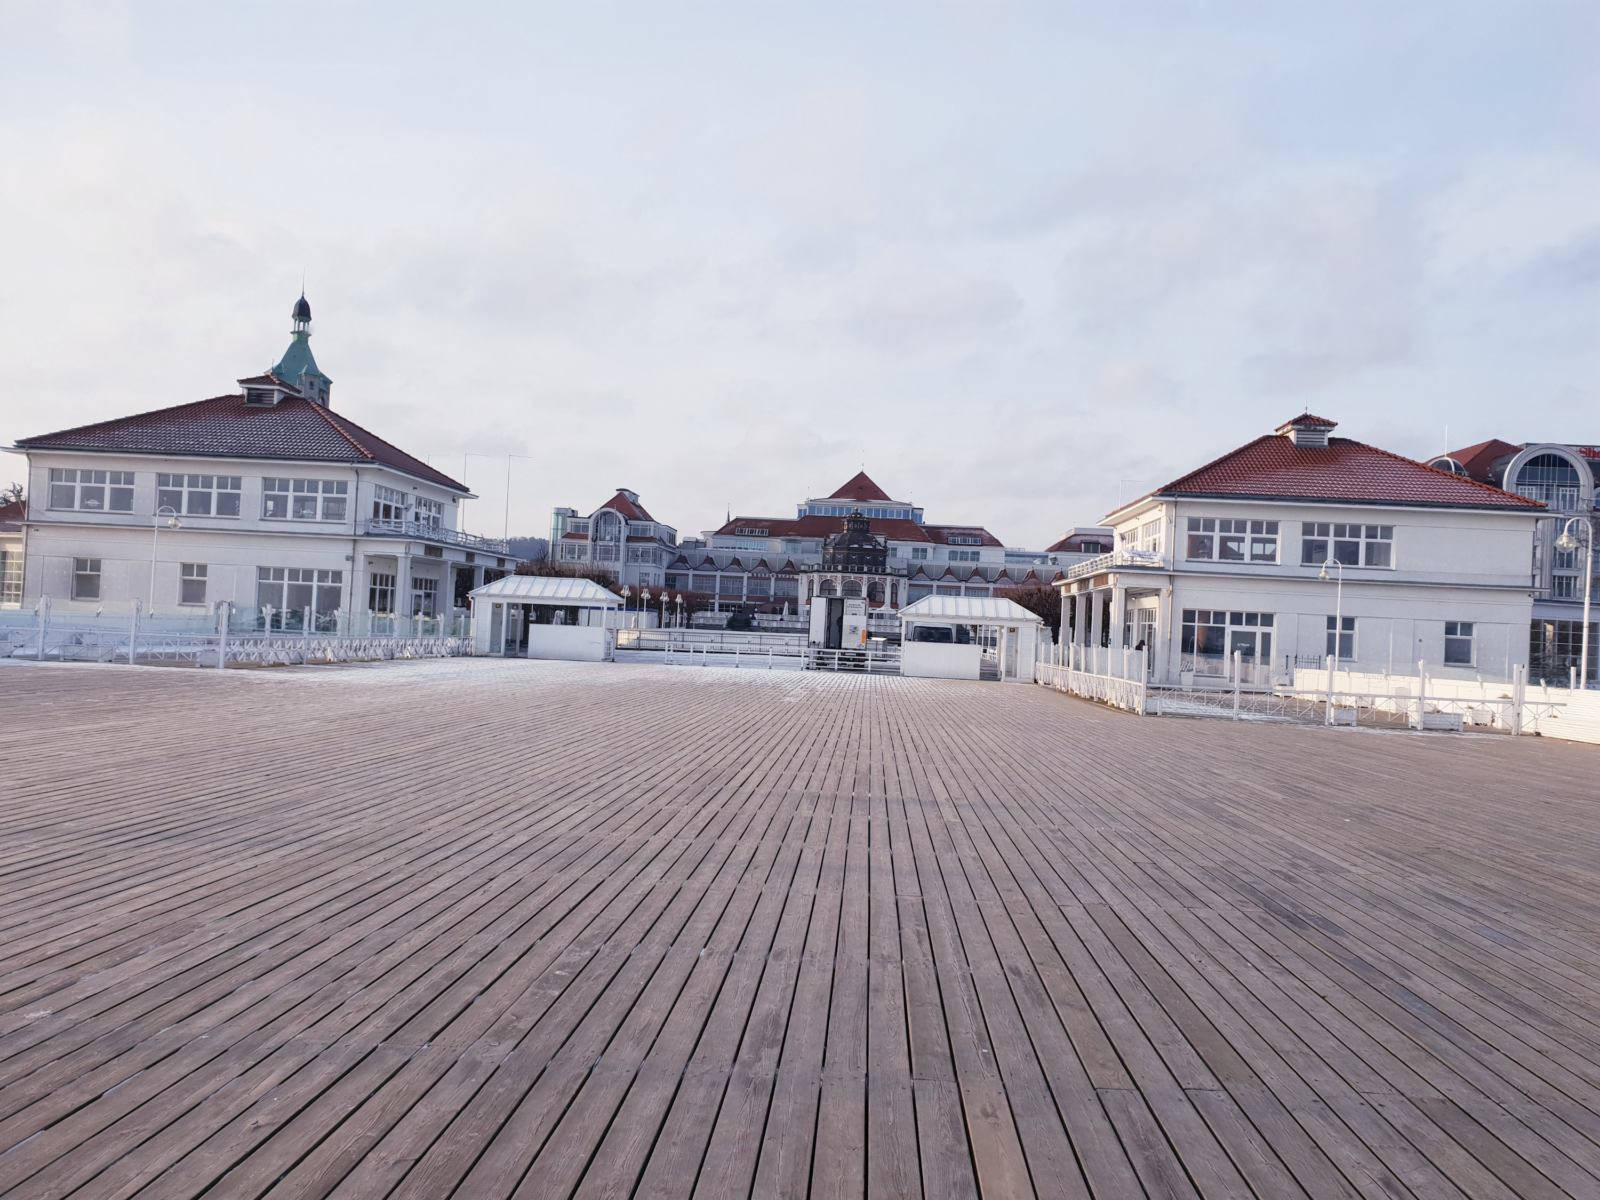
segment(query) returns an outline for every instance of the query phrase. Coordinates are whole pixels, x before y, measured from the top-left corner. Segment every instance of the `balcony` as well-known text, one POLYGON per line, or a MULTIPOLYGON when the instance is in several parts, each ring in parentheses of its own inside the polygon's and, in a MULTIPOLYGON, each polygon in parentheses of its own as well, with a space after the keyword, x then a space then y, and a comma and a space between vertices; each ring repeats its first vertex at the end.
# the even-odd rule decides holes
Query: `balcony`
POLYGON ((446 528, 435 528, 404 520, 371 518, 365 522, 364 533, 370 536, 398 537, 460 547, 465 549, 502 556, 510 554, 506 540, 484 537, 446 528))
POLYGON ((1094 576, 1115 568, 1127 568, 1164 569, 1166 564, 1162 555, 1156 551, 1133 549, 1118 549, 1067 567, 1065 575, 1068 580, 1094 576))

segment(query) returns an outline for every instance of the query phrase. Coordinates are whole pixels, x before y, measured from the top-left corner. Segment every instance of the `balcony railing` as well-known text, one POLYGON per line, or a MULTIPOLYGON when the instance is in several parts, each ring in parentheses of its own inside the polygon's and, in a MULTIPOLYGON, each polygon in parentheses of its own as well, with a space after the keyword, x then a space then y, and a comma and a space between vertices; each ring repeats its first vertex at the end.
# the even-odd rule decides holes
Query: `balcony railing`
POLYGON ((457 546, 498 555, 509 554, 508 541, 484 537, 446 528, 435 528, 404 520, 371 518, 365 522, 365 532, 370 535, 383 536, 396 536, 457 546))
POLYGON ((1165 560, 1159 552, 1129 548, 1112 551, 1070 566, 1066 572, 1066 578, 1070 580, 1096 575, 1118 567, 1165 568, 1165 560))

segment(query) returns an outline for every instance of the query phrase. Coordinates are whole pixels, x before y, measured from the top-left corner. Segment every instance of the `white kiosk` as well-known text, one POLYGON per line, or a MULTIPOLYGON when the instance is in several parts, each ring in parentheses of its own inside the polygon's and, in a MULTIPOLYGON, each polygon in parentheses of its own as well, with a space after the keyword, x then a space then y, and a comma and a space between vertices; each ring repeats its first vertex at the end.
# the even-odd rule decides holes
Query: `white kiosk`
POLYGON ((931 595, 900 610, 902 626, 902 675, 976 680, 987 676, 1003 681, 1032 682, 1042 619, 1036 614, 1005 598, 931 595))
POLYGON ((610 659, 614 643, 615 612, 624 605, 621 597, 588 579, 565 576, 537 576, 512 574, 477 588, 470 593, 474 625, 474 652, 481 655, 596 661, 610 659))

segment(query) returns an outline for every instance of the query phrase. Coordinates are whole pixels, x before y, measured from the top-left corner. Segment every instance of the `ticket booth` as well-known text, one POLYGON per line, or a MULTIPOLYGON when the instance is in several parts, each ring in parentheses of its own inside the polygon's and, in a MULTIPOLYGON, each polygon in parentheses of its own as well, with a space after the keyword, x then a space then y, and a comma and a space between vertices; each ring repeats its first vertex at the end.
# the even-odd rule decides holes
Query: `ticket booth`
POLYGON ((508 575, 471 591, 475 654, 492 656, 601 661, 612 657, 618 610, 623 606, 622 598, 590 580, 565 576, 537 576, 508 575))

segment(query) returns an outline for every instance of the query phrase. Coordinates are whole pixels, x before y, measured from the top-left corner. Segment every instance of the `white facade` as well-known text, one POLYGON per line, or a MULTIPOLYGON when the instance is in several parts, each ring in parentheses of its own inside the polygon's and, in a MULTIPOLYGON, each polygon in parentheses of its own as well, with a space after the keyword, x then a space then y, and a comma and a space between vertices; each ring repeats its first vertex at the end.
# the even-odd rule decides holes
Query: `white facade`
POLYGON ((554 564, 576 570, 597 569, 610 573, 633 594, 645 589, 661 589, 667 566, 678 554, 676 529, 655 520, 640 504, 638 494, 628 489, 620 489, 612 499, 587 516, 580 516, 575 509, 564 507, 553 510, 549 555, 554 564))
POLYGON ((1157 493, 1111 514, 1117 549, 1069 569, 1063 587, 1065 639, 1084 644, 1149 649, 1152 679, 1167 684, 1227 678, 1235 650, 1240 653, 1245 681, 1256 685, 1291 676, 1295 666, 1316 666, 1333 652, 1349 670, 1414 672, 1420 659, 1434 678, 1504 678, 1528 660, 1528 623, 1534 602, 1533 545, 1542 510, 1491 506, 1494 496, 1485 488, 1485 508, 1303 499, 1210 498, 1157 493))
POLYGON ((326 620, 334 612, 437 616, 453 610, 466 591, 514 565, 501 541, 464 536, 455 528, 461 494, 384 466, 34 450, 28 453, 29 509, 24 607, 48 595, 53 605, 124 607, 137 599, 148 612, 171 613, 203 611, 224 600, 237 608, 314 609, 326 620))

